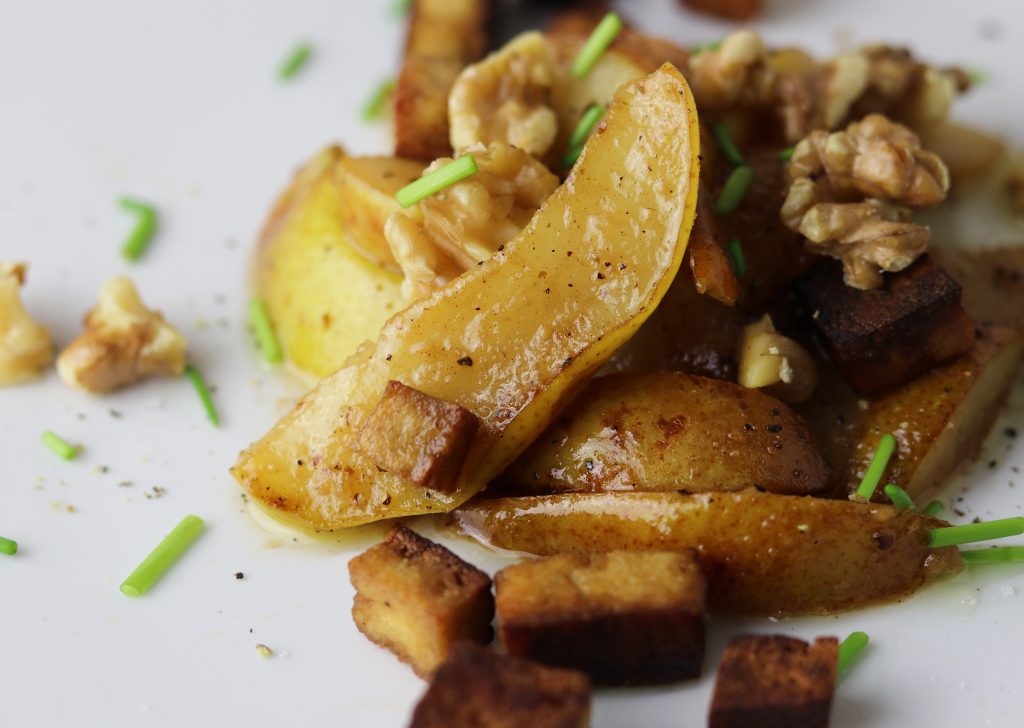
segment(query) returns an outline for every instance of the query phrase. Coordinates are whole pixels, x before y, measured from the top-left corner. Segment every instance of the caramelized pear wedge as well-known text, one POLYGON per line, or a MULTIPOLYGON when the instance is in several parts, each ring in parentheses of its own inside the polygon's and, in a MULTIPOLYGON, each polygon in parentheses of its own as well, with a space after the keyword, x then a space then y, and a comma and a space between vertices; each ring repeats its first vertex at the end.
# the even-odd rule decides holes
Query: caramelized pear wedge
POLYGON ((450 510, 478 492, 540 434, 571 397, 655 309, 679 268, 695 213, 699 146, 696 108, 686 81, 668 64, 655 73, 619 88, 600 129, 591 137, 567 181, 551 195, 526 228, 499 253, 393 317, 385 324, 375 345, 367 345, 305 397, 265 437, 243 452, 232 473, 253 497, 315 530, 330 530, 397 516, 450 510), (458 404, 478 416, 479 424, 451 492, 430 491, 380 469, 353 449, 354 440, 392 379, 430 396, 458 404))
POLYGON ((568 494, 475 501, 455 512, 461 530, 497 548, 542 555, 561 553, 595 553, 616 550, 652 550, 697 549, 707 578, 709 605, 721 611, 766 614, 807 614, 836 612, 909 595, 928 582, 959 571, 964 566, 957 548, 929 548, 928 531, 947 524, 931 517, 885 505, 772 494, 750 489, 738 492, 709 494, 649 493, 568 494))

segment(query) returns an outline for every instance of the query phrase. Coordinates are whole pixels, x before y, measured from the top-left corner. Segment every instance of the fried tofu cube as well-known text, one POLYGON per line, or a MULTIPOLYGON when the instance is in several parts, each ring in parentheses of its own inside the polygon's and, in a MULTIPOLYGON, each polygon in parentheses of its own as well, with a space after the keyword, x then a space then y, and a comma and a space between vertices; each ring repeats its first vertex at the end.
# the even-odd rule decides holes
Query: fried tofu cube
POLYGON ((397 81, 395 95, 395 156, 428 161, 450 155, 448 120, 448 96, 452 86, 464 67, 484 55, 488 43, 487 24, 490 13, 490 0, 416 0, 412 9, 402 70, 397 81))
POLYGON ((708 724, 710 728, 827 728, 837 671, 838 641, 832 637, 816 639, 813 645, 798 639, 779 635, 748 635, 735 638, 726 646, 719 667, 708 724))
POLYGON ((679 0, 680 4, 693 10, 720 18, 739 22, 748 21, 759 15, 762 9, 763 0, 679 0))
POLYGON ((589 674, 595 682, 610 684, 661 683, 700 676, 704 652, 706 583, 695 552, 617 552, 589 555, 562 554, 507 567, 496 575, 496 606, 500 640, 509 654, 526 657, 546 664, 577 669, 589 674))
POLYGON ((488 649, 463 642, 453 648, 446 662, 439 668, 430 686, 414 710, 410 728, 573 728, 585 728, 589 725, 590 703, 590 686, 587 677, 580 672, 543 666, 524 659, 500 655, 488 649))
POLYGON ((356 591, 352 612, 357 628, 371 641, 393 652, 421 677, 428 678, 445 659, 452 645, 461 639, 488 644, 494 635, 491 626, 494 610, 490 578, 483 572, 462 560, 447 549, 402 526, 396 526, 384 541, 349 561, 350 579, 356 591))
POLYGON ((439 399, 394 380, 388 382, 383 396, 357 435, 356 449, 375 463, 377 467, 425 488, 442 491, 451 491, 478 425, 478 419, 472 412, 455 403, 439 399))
POLYGON ((974 345, 974 325, 961 303, 961 286, 926 254, 904 271, 886 275, 884 286, 873 290, 858 290, 844 284, 841 264, 836 261, 824 261, 798 282, 798 291, 817 331, 840 371, 859 394, 873 394, 904 384, 923 372, 954 359, 969 351, 974 345))

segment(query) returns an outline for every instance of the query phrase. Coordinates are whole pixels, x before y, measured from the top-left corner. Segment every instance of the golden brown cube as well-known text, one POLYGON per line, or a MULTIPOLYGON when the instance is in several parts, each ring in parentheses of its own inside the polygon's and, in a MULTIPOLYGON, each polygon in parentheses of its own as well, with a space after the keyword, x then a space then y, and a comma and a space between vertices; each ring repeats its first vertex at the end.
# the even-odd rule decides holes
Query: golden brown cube
POLYGON ((352 613, 357 627, 371 641, 394 652, 403 662, 409 663, 418 675, 427 679, 445 659, 452 645, 461 639, 488 644, 493 636, 491 625, 494 609, 490 578, 486 574, 460 559, 447 549, 402 526, 396 526, 384 541, 349 561, 350 579, 356 590, 352 613))
POLYGON ((448 492, 452 490, 466 453, 478 426, 478 419, 472 412, 455 403, 438 399, 396 381, 389 381, 383 396, 357 436, 356 449, 375 463, 377 467, 426 488, 448 492))
POLYGON ((720 18, 739 22, 751 20, 761 12, 763 0, 679 0, 680 4, 693 10, 720 18))
POLYGON ((588 555, 558 555, 505 568, 496 575, 496 604, 499 636, 507 652, 547 664, 582 670, 597 682, 608 684, 660 683, 700 676, 704 650, 705 579, 694 551, 662 552, 616 552, 588 555))
POLYGON ((816 639, 812 645, 798 639, 777 635, 746 635, 731 640, 725 649, 719 667, 708 724, 710 728, 777 728, 789 726, 796 728, 827 728, 836 677, 838 654, 838 641, 832 637, 816 639))
POLYGON ((574 728, 586 728, 589 724, 590 702, 590 686, 586 675, 573 671, 546 667, 520 658, 504 656, 475 645, 463 643, 454 647, 448 659, 437 672, 429 688, 414 710, 410 728, 574 728))

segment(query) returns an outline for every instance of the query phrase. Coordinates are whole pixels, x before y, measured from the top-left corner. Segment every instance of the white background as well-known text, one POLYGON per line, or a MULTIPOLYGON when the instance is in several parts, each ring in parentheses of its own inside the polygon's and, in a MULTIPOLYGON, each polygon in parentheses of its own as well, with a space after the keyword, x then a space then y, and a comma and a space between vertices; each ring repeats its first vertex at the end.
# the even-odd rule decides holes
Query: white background
MULTIPOLYGON (((52 373, 39 383, 0 392, 0 533, 21 542, 16 558, 0 557, 0 726, 99 725, 402 726, 424 685, 408 669, 358 635, 351 621, 345 558, 378 536, 377 529, 334 543, 297 543, 255 525, 227 471, 238 450, 265 431, 302 387, 260 367, 243 324, 248 251, 270 203, 299 163, 332 140, 359 154, 388 152, 388 129, 359 122, 358 110, 377 83, 396 72, 403 30, 383 2, 328 0, 295 2, 1 0, 0 5, 0 258, 31 262, 26 303, 63 344, 72 338, 104 279, 130 271, 148 302, 161 308, 190 338, 192 358, 214 386, 224 426, 211 428, 186 381, 155 381, 103 400, 68 391, 52 373), (148 596, 134 601, 120 594, 117 585, 168 529, 189 512, 205 517, 209 529, 181 563, 148 596), (161 210, 161 232, 142 263, 128 266, 117 252, 132 223, 115 202, 123 194, 150 200, 161 210), (279 61, 303 38, 315 45, 315 56, 294 82, 283 86, 273 77, 279 61), (48 428, 87 448, 82 458, 67 464, 43 448, 38 436, 48 428), (258 658, 255 644, 271 645, 277 657, 258 658), (145 497, 155 485, 168 491, 159 500, 145 497)), ((865 629, 873 639, 871 649, 836 695, 834 726, 1013 726, 1021 724, 1020 657, 1024 641, 1024 567, 978 569, 930 589, 908 602, 827 619, 712 621, 705 680, 665 688, 597 693, 594 726, 703 724, 714 666, 725 638, 745 628, 810 636, 865 629)), ((795 0, 774 2, 759 25, 772 41, 830 52, 840 46, 876 40, 912 43, 927 58, 984 70, 989 82, 959 105, 956 113, 1024 143, 1023 5, 1012 1, 795 0)), ((1011 422, 1024 432, 1024 398, 1018 388, 1011 410, 990 437, 982 463, 948 490, 969 518, 1020 514, 1024 479, 1009 468, 1024 465, 1023 451, 1001 432, 1011 422)), ((670 0, 621 3, 637 24, 683 43, 712 41, 730 27, 679 11, 670 0)), ((498 562, 470 543, 456 542, 457 550, 492 568, 498 562)), ((967 244, 990 243, 992 222, 985 221, 967 244)))

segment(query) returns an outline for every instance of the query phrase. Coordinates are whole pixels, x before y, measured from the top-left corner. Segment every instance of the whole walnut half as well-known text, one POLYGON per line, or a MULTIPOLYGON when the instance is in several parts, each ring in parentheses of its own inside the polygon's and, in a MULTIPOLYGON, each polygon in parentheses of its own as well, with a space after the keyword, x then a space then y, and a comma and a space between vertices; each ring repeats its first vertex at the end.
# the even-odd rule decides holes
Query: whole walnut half
POLYGON ((880 287, 883 271, 902 271, 925 251, 929 237, 929 228, 907 221, 910 209, 932 207, 944 200, 949 188, 949 172, 940 157, 922 148, 916 134, 883 116, 874 113, 838 132, 815 131, 797 144, 787 169, 791 184, 780 212, 783 223, 806 238, 808 251, 842 260, 846 285, 864 290, 880 287))
POLYGON ((0 262, 0 386, 16 384, 37 377, 53 360, 54 346, 48 330, 33 320, 21 302, 20 289, 25 280, 27 265, 23 263, 0 262))

